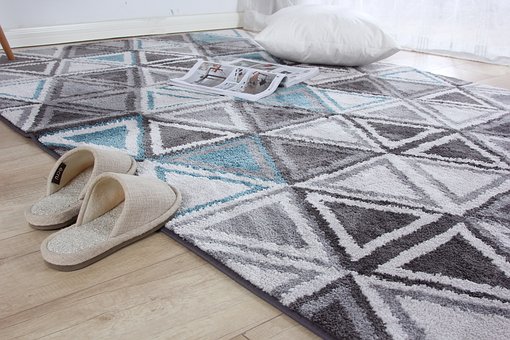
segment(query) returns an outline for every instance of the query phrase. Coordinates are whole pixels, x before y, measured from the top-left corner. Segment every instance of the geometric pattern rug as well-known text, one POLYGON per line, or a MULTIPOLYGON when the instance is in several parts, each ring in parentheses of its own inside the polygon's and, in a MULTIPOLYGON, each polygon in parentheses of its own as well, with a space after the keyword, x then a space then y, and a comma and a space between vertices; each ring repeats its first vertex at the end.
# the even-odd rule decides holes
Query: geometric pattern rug
POLYGON ((139 160, 139 176, 155 176, 182 189, 183 206, 164 231, 324 338, 348 338, 507 339, 510 332, 510 92, 382 62, 358 68, 320 67, 321 74, 304 83, 279 90, 256 103, 169 86, 169 79, 183 75, 198 59, 229 60, 241 57, 278 62, 240 29, 101 41, 79 44, 20 49, 13 63, 0 58, 0 113, 4 121, 56 156, 81 144, 123 150, 139 160))

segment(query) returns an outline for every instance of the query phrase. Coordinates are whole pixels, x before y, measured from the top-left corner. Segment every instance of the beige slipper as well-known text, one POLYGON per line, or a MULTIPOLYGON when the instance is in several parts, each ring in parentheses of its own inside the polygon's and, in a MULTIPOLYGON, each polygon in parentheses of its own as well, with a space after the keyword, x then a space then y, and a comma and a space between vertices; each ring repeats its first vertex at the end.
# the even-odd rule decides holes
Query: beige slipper
POLYGON ((47 195, 34 204, 25 211, 26 220, 33 228, 47 230, 62 228, 74 223, 79 212, 87 188, 95 177, 105 172, 112 172, 132 174, 136 171, 136 161, 127 154, 117 151, 111 151, 87 147, 78 147, 60 156, 50 173, 47 188, 47 195))
POLYGON ((181 194, 177 189, 157 179, 110 173, 106 173, 99 176, 94 180, 86 194, 75 225, 57 232, 45 239, 41 246, 41 254, 50 267, 64 271, 70 271, 79 269, 89 265, 101 259, 123 247, 144 237, 162 227, 177 210, 181 202, 181 194))

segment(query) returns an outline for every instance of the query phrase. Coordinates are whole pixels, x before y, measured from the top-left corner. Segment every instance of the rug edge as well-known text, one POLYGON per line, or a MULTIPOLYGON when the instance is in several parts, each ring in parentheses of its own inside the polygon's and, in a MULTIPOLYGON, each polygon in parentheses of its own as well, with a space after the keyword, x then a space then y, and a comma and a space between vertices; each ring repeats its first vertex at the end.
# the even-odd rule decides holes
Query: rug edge
POLYGON ((259 298, 260 298, 271 305, 303 326, 319 337, 327 340, 335 338, 325 332, 310 321, 296 312, 285 306, 279 301, 251 283, 229 268, 219 261, 196 246, 183 239, 177 234, 165 227, 158 230, 185 247, 192 252, 199 256, 210 264, 259 298))

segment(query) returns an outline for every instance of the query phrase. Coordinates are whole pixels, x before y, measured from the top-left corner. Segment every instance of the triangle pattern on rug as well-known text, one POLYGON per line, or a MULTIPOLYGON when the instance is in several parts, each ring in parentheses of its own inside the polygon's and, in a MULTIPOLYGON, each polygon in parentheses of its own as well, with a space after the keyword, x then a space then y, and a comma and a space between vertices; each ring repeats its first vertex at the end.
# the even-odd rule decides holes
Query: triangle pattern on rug
POLYGON ((372 307, 385 312, 380 314, 391 338, 413 338, 440 339, 449 334, 459 334, 459 328, 463 334, 468 334, 475 339, 482 339, 487 337, 486 329, 491 329, 491 337, 495 339, 505 339, 510 330, 510 310, 507 304, 501 303, 494 305, 489 299, 472 297, 465 294, 458 294, 449 290, 440 291, 423 285, 413 285, 381 280, 374 277, 367 277, 356 275, 356 282, 360 287, 362 292, 367 298, 372 307), (498 312, 494 312, 494 308, 498 308, 498 312))
POLYGON ((168 153, 173 152, 187 148, 196 147, 206 144, 210 144, 237 136, 238 135, 228 132, 201 127, 197 127, 174 123, 162 122, 151 120, 149 125, 150 131, 152 153, 155 155, 162 155, 168 153))
POLYGON ((120 92, 105 94, 96 95, 81 99, 77 99, 73 100, 73 103, 85 107, 93 108, 96 110, 124 112, 124 113, 137 111, 136 102, 135 104, 136 95, 136 91, 132 90, 133 91, 120 92))
POLYGON ((276 92, 271 95, 261 99, 257 102, 269 106, 283 106, 291 108, 298 108, 318 112, 330 112, 332 111, 316 93, 310 88, 303 84, 298 84, 293 86, 285 88, 279 88, 276 92))
POLYGON ((378 95, 366 94, 342 91, 329 90, 317 89, 316 91, 322 96, 327 104, 337 112, 341 113, 364 109, 389 102, 394 101, 394 98, 382 95, 378 95))
POLYGON ((451 104, 461 106, 465 106, 475 108, 479 107, 484 108, 491 109, 495 109, 494 107, 483 101, 466 92, 456 88, 437 93, 426 95, 419 98, 420 100, 430 102, 434 102, 446 104, 451 104))
POLYGON ((332 196, 315 192, 307 194, 307 200, 315 207, 326 222, 329 228, 336 234, 338 245, 347 251, 354 262, 371 254, 377 249, 397 239, 414 232, 426 225, 437 221, 441 215, 437 214, 427 214, 420 210, 386 205, 381 205, 342 198, 336 198, 332 196))
POLYGON ((81 145, 86 145, 103 148, 119 150, 126 152, 134 157, 139 158, 143 156, 143 125, 141 116, 128 116, 130 117, 121 118, 105 122, 87 125, 83 125, 79 127, 60 130, 59 131, 45 134, 39 137, 39 141, 45 145, 71 148, 81 145))
POLYGON ((0 73, 0 83, 14 83, 23 82, 31 80, 35 80, 36 76, 19 73, 11 72, 4 72, 0 73))
POLYGON ((274 252, 287 257, 292 256, 302 260, 311 260, 324 259, 325 249, 316 233, 314 224, 306 218, 302 210, 297 203, 295 197, 289 192, 283 192, 266 196, 246 203, 242 203, 225 209, 208 218, 204 223, 196 223, 188 225, 179 230, 179 234, 188 235, 193 235, 194 238, 214 240, 218 242, 225 242, 245 248, 247 252, 254 251, 258 253, 262 250, 274 252))
POLYGON ((138 71, 136 67, 125 67, 127 68, 107 70, 102 72, 97 72, 82 74, 78 76, 73 76, 74 79, 86 80, 87 81, 93 80, 95 83, 104 84, 118 85, 125 86, 137 86, 135 78, 136 78, 138 71))
POLYGON ((480 133, 472 133, 469 135, 473 136, 483 144, 498 154, 502 156, 510 163, 510 138, 505 137, 501 136, 492 135, 488 135, 480 133))
POLYGON ((239 138, 212 145, 208 145, 172 156, 165 157, 166 161, 192 167, 225 173, 230 173, 251 178, 261 179, 280 183, 285 182, 271 157, 261 142, 259 137, 249 137, 239 138))
POLYGON ((377 95, 384 95, 389 93, 380 86, 373 81, 365 76, 353 80, 347 81, 337 81, 324 83, 317 86, 321 88, 347 92, 354 93, 368 94, 377 95))
MULTIPOLYGON (((54 58, 58 58, 61 56, 63 48, 62 46, 51 46, 47 47, 41 47, 29 48, 25 48, 18 53, 37 56, 54 58)), ((20 58, 16 58, 17 62, 20 58)))
POLYGON ((501 185, 509 177, 506 174, 492 171, 483 171, 476 168, 470 167, 421 161, 415 161, 414 164, 426 173, 440 189, 445 194, 458 203, 470 201, 491 188, 501 185))
POLYGON ((265 135, 287 138, 309 142, 316 142, 334 145, 349 147, 366 150, 371 150, 380 152, 384 151, 361 130, 348 120, 340 116, 335 116, 328 118, 320 118, 316 120, 287 127, 265 133, 265 135))
POLYGON ((393 149, 404 146, 404 145, 421 140, 431 135, 443 132, 446 130, 427 126, 393 122, 375 120, 373 119, 356 119, 356 121, 362 125, 378 140, 385 146, 393 149))
POLYGON ((213 103, 202 105, 198 105, 189 109, 183 109, 177 113, 173 112, 169 113, 163 112, 155 115, 155 117, 165 120, 186 123, 213 128, 233 130, 236 131, 246 131, 250 130, 249 126, 238 108, 234 104, 227 102, 213 102, 213 103))
POLYGON ((150 111, 161 111, 169 109, 173 109, 184 106, 190 106, 196 104, 219 101, 223 101, 224 99, 216 95, 194 92, 193 91, 172 86, 166 86, 161 88, 152 88, 142 91, 142 101, 143 109, 150 111))
POLYGON ((32 130, 35 120, 41 106, 42 105, 36 104, 38 105, 32 105, 26 106, 16 107, 5 109, 0 111, 1 116, 5 118, 15 126, 24 132, 28 132, 32 130))
POLYGON ((97 71, 114 68, 119 66, 110 64, 102 63, 94 63, 86 61, 76 60, 67 60, 65 59, 61 61, 58 70, 57 68, 56 74, 61 75, 76 73, 81 73, 86 72, 97 71))
POLYGON ((37 101, 42 99, 46 93, 46 91, 48 80, 46 79, 35 79, 33 80, 29 80, 21 83, 0 85, 0 96, 10 97, 21 100, 37 101))
POLYGON ((49 62, 44 62, 24 64, 19 65, 17 64, 10 66, 2 66, 6 70, 10 70, 24 72, 31 74, 33 74, 45 76, 52 75, 56 64, 59 62, 55 61, 47 61, 49 62))
POLYGON ((255 265, 239 262, 232 259, 227 262, 227 266, 239 273, 246 273, 243 277, 256 285, 260 287, 265 287, 267 292, 271 292, 281 286, 287 285, 292 281, 298 280, 302 275, 290 272, 278 270, 264 267, 259 263, 255 265))
POLYGON ((141 85, 142 87, 165 83, 166 85, 171 79, 181 77, 184 73, 181 71, 166 69, 161 69, 141 67, 143 68, 140 68, 141 72, 142 83, 141 85))
POLYGON ((479 147, 474 143, 457 133, 456 134, 445 136, 430 142, 423 143, 415 148, 409 150, 403 153, 406 154, 443 160, 448 160, 494 166, 508 167, 502 160, 479 147))
POLYGON ((301 181, 306 180, 318 175, 345 168, 352 165, 366 160, 376 154, 372 152, 362 150, 343 148, 322 144, 311 143, 282 139, 269 138, 267 143, 273 156, 281 161, 281 170, 285 173, 288 180, 295 181, 301 181))
POLYGON ((510 278, 503 271, 493 264, 493 259, 487 258, 481 251, 477 249, 459 234, 457 234, 448 241, 430 252, 415 258, 400 267, 413 272, 422 272, 434 275, 440 275, 468 280, 481 284, 487 284, 493 286, 497 286, 503 284, 510 289, 510 278))
POLYGON ((265 131, 279 128, 298 123, 311 120, 320 116, 316 113, 305 110, 293 108, 291 109, 284 107, 276 107, 268 106, 257 103, 239 103, 240 109, 249 119, 253 121, 257 128, 261 131, 265 131))
POLYGON ((325 191, 337 194, 346 195, 373 200, 377 200, 395 202, 420 206, 426 206, 430 208, 439 208, 424 191, 411 181, 408 176, 404 173, 391 161, 389 157, 381 156, 352 166, 334 173, 320 176, 314 179, 295 185, 300 187, 325 191))
POLYGON ((142 64, 152 64, 162 62, 175 60, 186 59, 190 58, 189 56, 185 56, 178 54, 169 53, 165 53, 157 51, 140 51, 140 59, 142 64))
POLYGON ((130 52, 125 52, 105 54, 91 56, 79 58, 81 60, 96 62, 103 62, 116 65, 136 65, 137 58, 134 51, 128 51, 130 52))
POLYGON ((437 117, 449 125, 454 128, 463 128, 478 124, 480 124, 492 119, 497 118, 505 114, 505 111, 501 110, 486 109, 479 107, 469 107, 460 105, 426 102, 426 105, 432 108, 436 114, 437 117))
POLYGON ((51 82, 48 99, 58 102, 65 102, 70 99, 71 96, 74 103, 74 97, 85 96, 98 93, 102 93, 113 90, 117 90, 120 88, 111 86, 106 86, 101 84, 93 83, 84 83, 83 81, 79 81, 71 79, 61 78, 54 78, 51 82))
POLYGON ((508 136, 508 131, 510 131, 510 115, 505 115, 500 118, 491 121, 484 124, 480 125, 470 128, 471 131, 487 134, 492 134, 504 136, 508 136))
POLYGON ((406 98, 410 97, 414 97, 426 95, 432 93, 441 91, 445 91, 448 87, 442 85, 427 83, 420 83, 404 81, 396 80, 392 80, 386 79, 384 80, 397 90, 400 95, 406 98))
POLYGON ((177 187, 181 190, 183 199, 181 207, 178 216, 181 216, 204 210, 217 205, 227 203, 248 195, 267 189, 268 187, 264 185, 251 182, 241 177, 235 178, 224 176, 220 174, 197 170, 189 169, 174 168, 170 165, 166 166, 162 166, 156 165, 155 170, 160 179, 177 187))
POLYGON ((390 80, 399 80, 405 82, 415 82, 424 84, 439 85, 450 85, 442 80, 427 72, 423 72, 416 69, 410 68, 403 69, 399 68, 399 69, 381 73, 377 77, 390 80))
POLYGON ((411 279, 435 282, 454 286, 464 290, 479 292, 489 292, 496 295, 503 294, 507 296, 510 291, 510 266, 504 257, 500 256, 490 247, 472 234, 463 223, 459 223, 445 232, 423 242, 415 245, 411 248, 402 252, 394 258, 378 267, 377 272, 406 277, 411 279), (492 287, 500 287, 508 293, 500 292, 492 287))
POLYGON ((370 118, 395 121, 407 123, 424 124, 437 126, 439 123, 432 115, 428 114, 426 110, 422 108, 418 109, 406 102, 398 99, 397 101, 364 110, 356 111, 356 116, 361 116, 366 118, 370 118))

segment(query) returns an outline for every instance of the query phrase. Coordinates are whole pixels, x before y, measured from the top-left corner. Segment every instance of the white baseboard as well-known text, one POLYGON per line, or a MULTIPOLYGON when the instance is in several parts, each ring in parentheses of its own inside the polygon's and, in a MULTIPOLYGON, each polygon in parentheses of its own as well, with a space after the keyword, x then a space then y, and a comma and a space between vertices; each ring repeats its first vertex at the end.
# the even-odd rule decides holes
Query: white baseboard
POLYGON ((236 12, 226 13, 182 16, 158 17, 116 21, 84 23, 76 24, 41 27, 10 29, 6 29, 5 33, 10 43, 11 47, 21 47, 54 44, 83 41, 124 37, 158 34, 184 32, 219 29, 236 28, 242 26, 242 13, 236 12))

